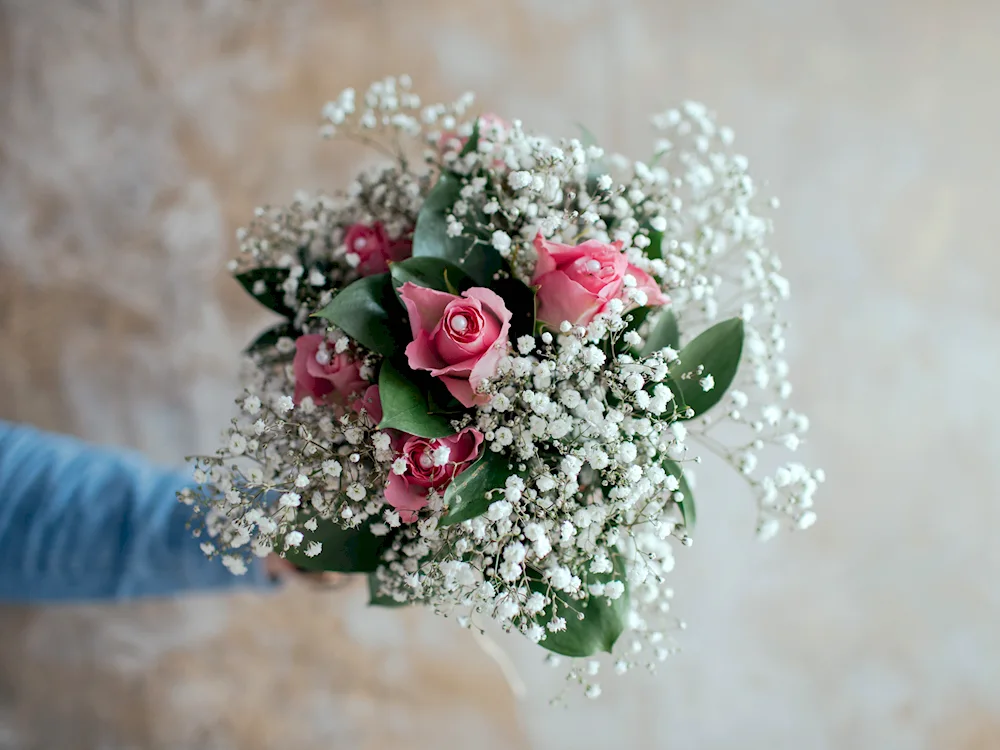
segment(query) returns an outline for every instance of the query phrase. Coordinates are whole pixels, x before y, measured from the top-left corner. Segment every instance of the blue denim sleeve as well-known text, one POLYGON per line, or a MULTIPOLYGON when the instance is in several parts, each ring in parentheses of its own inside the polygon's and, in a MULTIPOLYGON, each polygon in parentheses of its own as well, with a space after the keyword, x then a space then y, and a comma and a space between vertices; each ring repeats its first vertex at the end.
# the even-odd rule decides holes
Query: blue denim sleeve
POLYGON ((263 565, 255 564, 245 576, 233 576, 216 560, 207 559, 187 526, 192 510, 176 501, 175 492, 190 483, 184 476, 158 469, 131 453, 92 446, 78 440, 0 421, 0 601, 17 602, 87 601, 173 595, 201 590, 225 590, 269 585, 263 565))

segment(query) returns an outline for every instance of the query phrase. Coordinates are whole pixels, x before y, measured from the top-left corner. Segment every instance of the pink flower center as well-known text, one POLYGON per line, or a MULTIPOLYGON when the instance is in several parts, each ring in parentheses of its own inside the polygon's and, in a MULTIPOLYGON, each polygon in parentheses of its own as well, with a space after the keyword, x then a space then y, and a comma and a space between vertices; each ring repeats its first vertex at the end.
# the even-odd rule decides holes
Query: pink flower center
POLYGON ((620 258, 618 254, 606 251, 597 253, 589 257, 580 258, 574 261, 567 270, 570 277, 589 291, 597 293, 608 284, 618 280, 619 276, 618 262, 620 258))
POLYGON ((316 362, 321 366, 322 372, 328 375, 336 375, 341 371, 345 364, 345 355, 336 355, 323 345, 317 351, 315 357, 316 362))
POLYGON ((446 466, 434 466, 433 451, 440 445, 437 440, 410 439, 403 448, 409 466, 408 479, 419 486, 428 487, 437 487, 449 479, 449 475, 446 466))
POLYGON ((485 322, 481 313, 472 306, 462 306, 447 312, 445 322, 446 331, 451 338, 459 342, 468 343, 476 340, 482 332, 485 322))
POLYGON ((577 282, 593 292, 599 291, 609 282, 618 279, 618 270, 615 266, 615 259, 608 257, 602 253, 605 257, 591 258, 584 258, 574 261, 570 274, 577 282))

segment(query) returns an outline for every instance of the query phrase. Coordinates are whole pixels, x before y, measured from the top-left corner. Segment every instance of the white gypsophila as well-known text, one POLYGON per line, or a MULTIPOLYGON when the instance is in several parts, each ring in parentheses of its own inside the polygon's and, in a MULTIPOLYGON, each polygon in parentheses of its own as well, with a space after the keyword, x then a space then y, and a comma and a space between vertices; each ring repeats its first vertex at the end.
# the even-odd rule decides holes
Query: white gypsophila
MULTIPOLYGON (((671 633, 684 625, 672 615, 673 589, 667 585, 676 542, 692 542, 682 509, 701 450, 716 453, 745 478, 756 495, 759 539, 770 539, 783 527, 807 528, 815 522, 814 494, 825 475, 783 454, 800 451, 809 420, 793 408, 780 305, 790 290, 769 240, 771 229, 745 158, 732 152, 732 132, 717 125, 704 107, 691 102, 652 118, 661 135, 650 163, 631 160, 573 138, 558 140, 532 134, 520 122, 470 116, 471 94, 449 104, 424 104, 405 77, 380 80, 362 94, 347 90, 323 109, 322 136, 369 144, 390 161, 361 174, 343 193, 331 196, 298 194, 289 206, 259 208, 251 225, 239 233, 240 258, 232 266, 250 292, 288 317, 290 327, 273 342, 254 347, 239 408, 216 456, 199 458, 194 475, 202 490, 180 496, 204 514, 205 554, 219 555, 232 573, 243 573, 250 556, 297 550, 312 558, 323 553, 317 523, 368 530, 387 541, 381 564, 374 575, 379 595, 397 602, 424 602, 469 628, 486 616, 542 645, 567 629, 566 616, 553 616, 553 603, 565 614, 595 605, 627 607, 627 632, 616 645, 612 671, 618 675, 640 665, 652 669, 675 649, 671 633), (508 479, 494 491, 485 514, 449 527, 436 523, 446 504, 442 492, 429 491, 426 508, 413 520, 386 506, 383 489, 391 477, 405 475, 409 465, 364 409, 332 409, 307 397, 294 404, 295 381, 290 362, 300 334, 326 334, 316 362, 345 353, 360 360, 362 377, 374 383, 380 361, 311 315, 362 272, 366 246, 345 244, 352 226, 378 226, 389 243, 406 241, 441 167, 461 179, 460 197, 445 218, 449 237, 467 237, 505 257, 515 278, 530 284, 537 260, 533 240, 619 242, 631 263, 667 292, 685 342, 717 321, 739 315, 745 330, 742 365, 731 388, 713 412, 691 419, 674 397, 667 372, 685 368, 683 353, 669 347, 639 356, 659 315, 655 310, 639 325, 635 316, 648 299, 629 273, 620 296, 589 324, 516 336, 485 392, 488 402, 455 428, 473 425, 485 436, 484 451, 507 460, 508 479), (667 458, 684 471, 686 485, 664 467, 667 458), (423 162, 409 155, 423 148, 423 162)), ((601 693, 596 660, 571 667, 570 678, 594 698, 601 693)), ((716 372, 686 371, 706 394, 720 389, 716 372)), ((429 452, 430 465, 447 468, 452 457, 444 446, 429 452)))

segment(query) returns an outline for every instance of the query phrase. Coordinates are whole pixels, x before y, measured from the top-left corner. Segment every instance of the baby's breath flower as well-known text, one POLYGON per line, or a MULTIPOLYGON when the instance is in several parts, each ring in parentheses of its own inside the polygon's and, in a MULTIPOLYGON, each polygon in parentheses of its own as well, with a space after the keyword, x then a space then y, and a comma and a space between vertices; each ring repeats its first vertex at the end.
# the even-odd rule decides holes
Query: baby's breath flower
POLYGON ((492 233, 491 242, 492 246, 502 255, 506 257, 510 250, 511 246, 511 238, 507 233, 501 230, 497 230, 492 233))
POLYGON ((245 451, 247 446, 247 442, 245 437, 237 432, 231 435, 229 443, 229 450, 232 455, 237 456, 242 455, 245 451))
POLYGON ((537 623, 533 623, 524 630, 524 634, 532 643, 539 643, 545 638, 545 631, 543 627, 537 623))
POLYGON ((311 541, 306 547, 303 551, 306 556, 311 558, 319 555, 322 551, 322 543, 318 541, 311 541))
POLYGON ((519 190, 529 186, 533 181, 532 175, 528 172, 524 171, 515 171, 510 173, 508 179, 508 183, 512 189, 519 190))

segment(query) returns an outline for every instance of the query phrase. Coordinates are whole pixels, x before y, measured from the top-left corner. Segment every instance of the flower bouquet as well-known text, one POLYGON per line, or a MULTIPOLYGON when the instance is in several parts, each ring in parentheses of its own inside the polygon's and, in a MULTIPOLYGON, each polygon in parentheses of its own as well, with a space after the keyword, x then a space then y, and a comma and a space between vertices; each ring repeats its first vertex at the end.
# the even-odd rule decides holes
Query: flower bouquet
MULTIPOLYGON (((248 293, 283 318, 249 346, 246 388, 218 454, 195 459, 197 488, 180 494, 202 514, 202 547, 239 575, 250 556, 282 555, 301 569, 366 574, 372 605, 424 604, 472 629, 489 617, 553 653, 578 658, 610 652, 615 672, 655 665, 673 651, 670 575, 674 544, 690 545, 696 519, 692 468, 703 449, 719 455, 745 477, 757 500, 759 537, 769 538, 785 523, 802 529, 814 523, 813 496, 823 472, 780 459, 769 474, 756 466, 762 449, 796 450, 809 422, 786 404, 790 391, 779 305, 788 292, 745 158, 730 153, 731 133, 694 102, 652 118, 661 135, 646 163, 607 154, 588 136, 558 140, 530 133, 520 122, 470 114, 470 94, 452 104, 424 106, 405 77, 375 82, 359 100, 350 89, 325 107, 322 135, 366 145, 383 157, 339 195, 298 195, 288 207, 258 209, 251 225, 239 233, 240 255, 231 268, 248 293)), ((595 697, 597 661, 572 662, 570 677, 595 697)))

